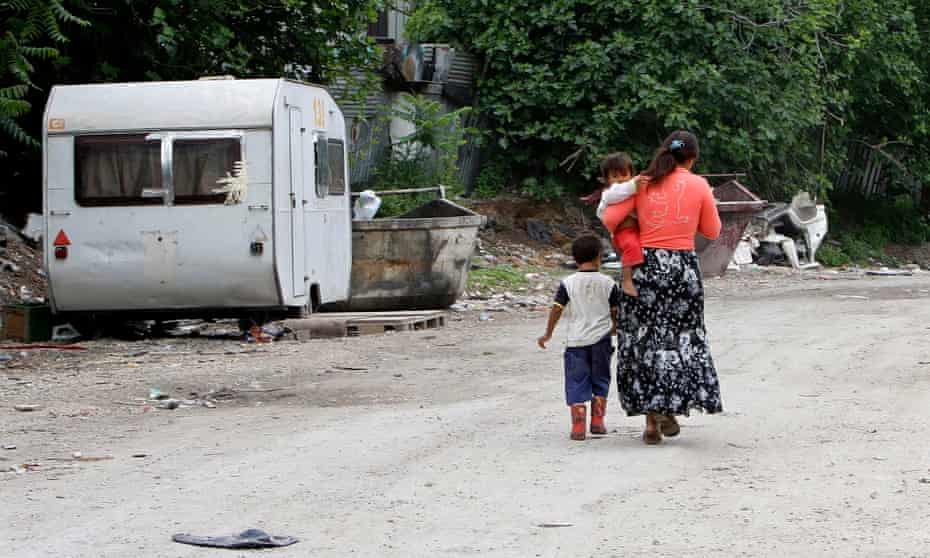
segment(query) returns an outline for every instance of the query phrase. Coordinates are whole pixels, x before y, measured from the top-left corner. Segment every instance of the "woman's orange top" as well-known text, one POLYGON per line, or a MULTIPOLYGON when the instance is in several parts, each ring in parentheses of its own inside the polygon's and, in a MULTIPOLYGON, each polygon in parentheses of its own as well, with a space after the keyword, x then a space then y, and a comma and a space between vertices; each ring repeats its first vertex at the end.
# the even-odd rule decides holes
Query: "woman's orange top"
POLYGON ((721 223, 713 194, 706 180, 682 167, 678 168, 656 184, 650 184, 643 176, 636 195, 621 203, 607 207, 601 220, 612 235, 616 229, 635 208, 642 247, 677 250, 695 250, 694 238, 697 231, 712 241, 720 235, 721 223))

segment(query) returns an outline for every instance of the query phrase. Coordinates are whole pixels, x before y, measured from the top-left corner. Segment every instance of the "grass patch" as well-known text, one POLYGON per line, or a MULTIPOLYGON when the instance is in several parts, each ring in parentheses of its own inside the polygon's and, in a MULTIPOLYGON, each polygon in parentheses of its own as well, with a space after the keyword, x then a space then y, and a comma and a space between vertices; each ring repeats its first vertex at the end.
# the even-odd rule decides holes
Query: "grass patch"
POLYGON ((837 245, 825 244, 817 251, 817 259, 827 266, 839 266, 851 264, 868 264, 872 259, 890 266, 900 265, 897 259, 884 252, 889 243, 919 245, 930 241, 930 220, 914 204, 909 195, 901 195, 884 199, 866 199, 847 195, 834 198, 830 213, 830 237, 837 245))
POLYGON ((469 272, 468 283, 468 289, 481 291, 486 290, 515 290, 528 287, 529 282, 525 275, 531 271, 519 270, 510 266, 496 266, 491 268, 473 269, 469 272))

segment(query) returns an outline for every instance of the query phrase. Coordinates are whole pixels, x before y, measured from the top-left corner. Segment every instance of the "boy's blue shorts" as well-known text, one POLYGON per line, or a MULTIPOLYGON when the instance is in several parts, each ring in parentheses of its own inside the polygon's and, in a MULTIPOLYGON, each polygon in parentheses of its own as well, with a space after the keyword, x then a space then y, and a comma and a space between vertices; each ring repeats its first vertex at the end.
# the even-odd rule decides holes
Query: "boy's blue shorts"
POLYGON ((568 405, 587 402, 594 396, 608 397, 611 378, 611 361, 614 350, 612 338, 609 334, 597 343, 583 347, 567 347, 564 354, 565 366, 565 383, 566 401, 568 405))

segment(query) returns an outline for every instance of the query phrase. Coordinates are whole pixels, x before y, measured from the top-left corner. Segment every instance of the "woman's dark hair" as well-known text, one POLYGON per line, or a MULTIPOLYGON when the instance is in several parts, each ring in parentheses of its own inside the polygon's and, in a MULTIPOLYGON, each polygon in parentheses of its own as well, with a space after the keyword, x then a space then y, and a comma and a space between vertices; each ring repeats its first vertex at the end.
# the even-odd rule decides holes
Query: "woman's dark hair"
POLYGON ((578 265, 593 261, 602 254, 602 246, 600 238, 591 234, 587 234, 579 237, 572 243, 572 254, 573 258, 578 265))
POLYGON ((650 165, 643 173, 653 183, 657 182, 669 175, 678 165, 697 158, 699 154, 699 147, 697 137, 689 132, 681 130, 674 132, 667 137, 657 151, 650 165))
POLYGON ((617 152, 608 155, 604 158, 601 164, 601 174, 603 183, 606 185, 609 179, 608 175, 612 171, 619 171, 628 174, 632 177, 634 173, 633 163, 631 157, 627 154, 623 152, 617 152))

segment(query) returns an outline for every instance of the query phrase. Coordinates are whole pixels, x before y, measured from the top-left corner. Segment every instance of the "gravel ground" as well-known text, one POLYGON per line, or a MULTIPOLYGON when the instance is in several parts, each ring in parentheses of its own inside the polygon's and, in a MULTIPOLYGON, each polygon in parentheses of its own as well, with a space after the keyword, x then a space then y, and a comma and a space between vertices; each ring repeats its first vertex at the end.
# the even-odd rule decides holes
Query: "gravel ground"
POLYGON ((725 414, 687 418, 680 438, 649 448, 640 442, 641 419, 621 417, 612 394, 608 416, 609 436, 580 443, 568 440, 569 415, 562 402, 560 353, 535 349, 534 340, 544 328, 545 311, 536 307, 455 313, 445 329, 346 339, 252 345, 229 340, 163 339, 130 343, 103 341, 84 344, 87 351, 28 353, 0 366, 0 448, 0 475, 2 556, 209 556, 216 552, 172 543, 172 533, 228 534, 254 526, 303 540, 274 556, 709 556, 930 556, 930 535, 918 526, 930 512, 930 443, 927 439, 930 365, 930 275, 875 279, 854 274, 745 272, 708 281, 707 320, 723 388, 725 414), (183 401, 214 393, 215 408, 194 405, 166 411, 147 400, 153 388, 183 401), (13 410, 15 405, 38 405, 32 413, 13 410))

